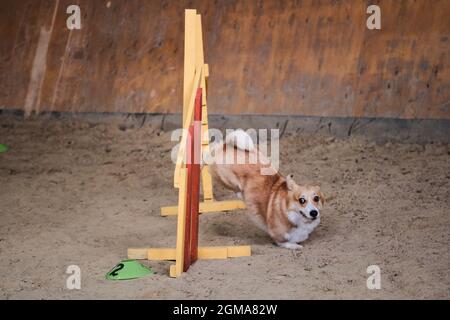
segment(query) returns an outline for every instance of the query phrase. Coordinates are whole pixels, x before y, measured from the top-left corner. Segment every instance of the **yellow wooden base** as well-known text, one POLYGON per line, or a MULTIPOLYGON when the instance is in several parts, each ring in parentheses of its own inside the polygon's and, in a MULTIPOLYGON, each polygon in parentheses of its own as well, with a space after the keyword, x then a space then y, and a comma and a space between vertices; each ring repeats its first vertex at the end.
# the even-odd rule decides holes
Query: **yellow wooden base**
MULTIPOLYGON (((245 209, 245 203, 240 200, 228 200, 224 201, 216 201, 200 202, 199 209, 199 213, 218 212, 225 211, 229 211, 239 209, 245 209)), ((172 216, 178 214, 178 206, 170 206, 166 207, 161 207, 161 216, 172 216)))
MULTIPOLYGON (((221 247, 198 247, 198 259, 223 259, 248 256, 251 256, 251 246, 225 246, 221 247)), ((134 259, 161 260, 176 260, 176 248, 128 248, 128 259, 134 259)), ((170 277, 176 277, 180 276, 182 272, 181 267, 175 264, 170 266, 170 277)))
MULTIPOLYGON (((218 247, 198 247, 198 259, 225 259, 230 258, 247 256, 251 256, 251 246, 222 246, 218 247)), ((128 248, 128 258, 131 259, 164 260, 176 260, 176 248, 128 248)))

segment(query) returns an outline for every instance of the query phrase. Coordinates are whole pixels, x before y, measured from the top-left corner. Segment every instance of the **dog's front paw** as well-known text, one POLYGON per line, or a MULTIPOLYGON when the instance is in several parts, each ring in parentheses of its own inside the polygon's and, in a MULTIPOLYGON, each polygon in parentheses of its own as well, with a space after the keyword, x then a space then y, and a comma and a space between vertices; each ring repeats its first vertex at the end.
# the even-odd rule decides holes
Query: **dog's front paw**
POLYGON ((303 248, 303 246, 299 244, 295 243, 286 242, 282 243, 278 243, 277 242, 278 246, 289 249, 294 250, 298 250, 302 248, 303 248))

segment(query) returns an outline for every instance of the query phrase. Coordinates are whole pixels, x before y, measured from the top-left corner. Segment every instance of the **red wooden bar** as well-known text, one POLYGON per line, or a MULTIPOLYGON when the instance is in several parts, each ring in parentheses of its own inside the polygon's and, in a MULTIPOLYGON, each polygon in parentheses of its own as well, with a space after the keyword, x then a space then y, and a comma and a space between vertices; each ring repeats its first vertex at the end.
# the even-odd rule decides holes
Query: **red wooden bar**
POLYGON ((201 128, 202 106, 202 89, 198 88, 196 95, 194 110, 194 124, 189 127, 189 133, 187 141, 186 156, 187 180, 185 220, 184 249, 183 271, 185 272, 189 269, 190 265, 196 261, 198 257, 198 222, 199 210, 200 182, 201 128))
POLYGON ((199 215, 200 183, 201 150, 201 143, 202 139, 201 135, 202 115, 202 89, 198 87, 195 101, 193 138, 194 162, 192 165, 192 179, 191 220, 191 263, 195 262, 198 257, 198 235, 199 215))
POLYGON ((186 197, 185 219, 184 248, 183 252, 184 256, 183 265, 183 271, 186 272, 191 264, 191 234, 192 200, 192 180, 193 176, 192 168, 194 161, 194 127, 192 124, 189 128, 186 151, 187 184, 186 197))

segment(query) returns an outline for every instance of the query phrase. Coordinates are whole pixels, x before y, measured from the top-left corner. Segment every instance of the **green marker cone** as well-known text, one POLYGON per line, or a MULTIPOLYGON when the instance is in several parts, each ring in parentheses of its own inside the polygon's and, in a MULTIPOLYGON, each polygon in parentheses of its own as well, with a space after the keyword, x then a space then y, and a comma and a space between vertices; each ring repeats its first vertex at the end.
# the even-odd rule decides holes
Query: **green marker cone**
POLYGON ((8 149, 9 149, 7 145, 1 144, 0 145, 0 153, 2 153, 8 151, 8 149))
POLYGON ((140 278, 145 276, 149 274, 155 273, 150 269, 135 260, 123 260, 115 266, 106 274, 105 278, 108 280, 124 280, 140 278))

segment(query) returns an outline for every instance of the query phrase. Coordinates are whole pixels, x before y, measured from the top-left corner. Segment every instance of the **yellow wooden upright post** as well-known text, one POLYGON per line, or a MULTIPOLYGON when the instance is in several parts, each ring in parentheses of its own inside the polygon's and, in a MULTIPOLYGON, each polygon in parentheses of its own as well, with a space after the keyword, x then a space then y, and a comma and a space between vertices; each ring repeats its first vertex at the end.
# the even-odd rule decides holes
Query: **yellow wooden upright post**
MULTIPOLYGON (((202 31, 202 26, 201 15, 197 13, 196 18, 196 34, 195 38, 196 42, 196 63, 197 67, 203 67, 203 72, 200 85, 202 89, 202 121, 201 134, 202 152, 209 152, 208 118, 207 105, 207 93, 206 80, 209 75, 208 65, 204 64, 203 36, 202 31)), ((202 186, 204 202, 213 201, 213 196, 212 179, 211 175, 209 171, 208 165, 204 165, 201 172, 202 178, 202 186)))
MULTIPOLYGON (((208 130, 209 126, 208 121, 207 96, 208 88, 209 66, 204 62, 204 56, 202 26, 201 15, 196 13, 196 10, 188 9, 185 12, 184 75, 183 98, 183 129, 187 130, 190 124, 191 119, 188 119, 192 114, 189 109, 192 98, 192 93, 196 88, 194 83, 199 76, 198 72, 201 72, 199 86, 202 90, 202 131, 201 129, 202 155, 209 150, 209 139, 208 130)), ((200 212, 227 211, 238 209, 245 208, 245 204, 241 200, 219 201, 214 201, 212 179, 208 165, 202 165, 201 171, 203 198, 203 202, 200 203, 200 212)), ((179 184, 181 165, 180 159, 184 150, 180 150, 174 173, 174 187, 178 188, 179 184)), ((161 215, 165 216, 178 214, 178 206, 161 207, 161 215)), ((180 149, 184 148, 183 140, 180 145, 180 149)))
POLYGON ((195 74, 196 62, 196 38, 195 40, 196 32, 196 24, 197 20, 196 15, 196 9, 186 9, 185 12, 185 32, 184 41, 185 39, 184 48, 184 67, 183 102, 183 125, 185 122, 186 118, 186 110, 187 110, 192 89, 195 74))
POLYGON ((177 229, 176 252, 176 261, 175 265, 171 265, 170 270, 170 277, 178 277, 183 272, 184 254, 185 228, 185 222, 186 196, 186 191, 187 187, 186 183, 187 177, 186 172, 187 170, 184 166, 180 171, 180 181, 178 203, 177 229))
MULTIPOLYGON (((197 14, 195 9, 185 9, 185 24, 184 47, 184 67, 183 90, 183 112, 182 119, 183 129, 187 130, 188 128, 184 126, 186 123, 187 113, 191 96, 197 63, 196 62, 197 57, 196 54, 196 34, 197 30, 196 26, 197 22, 197 14)), ((177 161, 174 173, 174 187, 179 188, 180 168, 180 163, 177 161)))

